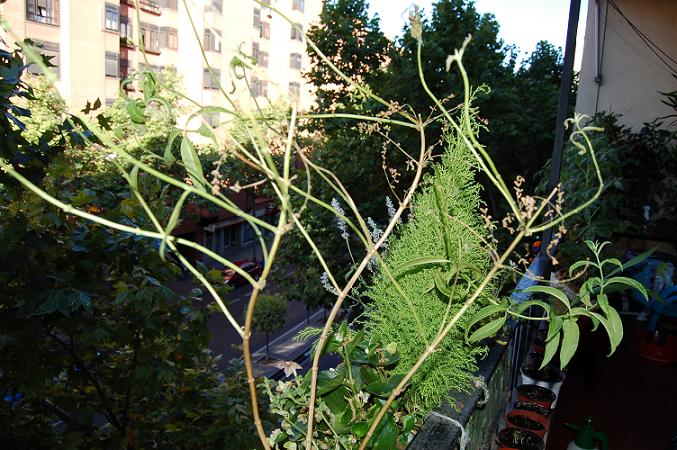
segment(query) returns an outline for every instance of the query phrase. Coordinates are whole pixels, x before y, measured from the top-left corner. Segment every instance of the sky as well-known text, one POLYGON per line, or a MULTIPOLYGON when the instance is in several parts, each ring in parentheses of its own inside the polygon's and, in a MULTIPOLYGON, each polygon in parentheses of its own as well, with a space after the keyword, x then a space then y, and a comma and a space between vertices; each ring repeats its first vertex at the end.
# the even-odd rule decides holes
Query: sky
MULTIPOLYGON (((516 44, 522 53, 534 51, 537 41, 546 40, 564 50, 570 0, 475 0, 476 9, 481 13, 490 13, 494 14, 500 26, 499 38, 503 39, 506 44, 516 44)), ((381 28, 387 36, 393 38, 400 34, 407 17, 406 9, 414 2, 429 13, 434 0, 370 0, 370 14, 378 13, 381 20, 381 28)), ((577 40, 577 49, 574 66, 577 71, 580 67, 585 22, 588 0, 582 0, 581 10, 577 40)))

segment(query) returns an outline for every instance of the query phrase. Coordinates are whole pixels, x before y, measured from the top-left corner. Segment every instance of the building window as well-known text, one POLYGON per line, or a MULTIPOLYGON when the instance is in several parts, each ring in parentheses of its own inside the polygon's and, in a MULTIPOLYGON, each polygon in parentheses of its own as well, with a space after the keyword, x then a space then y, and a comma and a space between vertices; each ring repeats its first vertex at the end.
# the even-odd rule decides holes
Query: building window
POLYGON ((109 31, 119 32, 120 25, 119 14, 119 7, 115 5, 107 4, 106 3, 105 7, 104 28, 109 31))
POLYGON ((300 96, 300 83, 296 82, 290 82, 289 85, 289 94, 294 100, 298 100, 300 96))
POLYGON ((257 65, 263 68, 267 68, 268 66, 269 55, 268 52, 260 51, 259 50, 257 60, 257 65))
POLYGON ((127 16, 121 16, 120 19, 119 32, 121 41, 128 41, 129 45, 133 43, 133 30, 132 23, 127 16))
POLYGON ((161 12, 161 8, 160 4, 158 0, 141 0, 139 1, 141 8, 141 9, 149 11, 158 14, 162 13, 161 12))
POLYGON ((255 28, 260 28, 261 26, 261 11, 259 8, 254 8, 253 24, 255 28))
POLYGON ((159 40, 159 27, 157 26, 144 23, 141 23, 140 27, 141 31, 141 39, 145 50, 157 53, 161 52, 160 51, 159 40))
POLYGON ((105 52, 105 75, 108 77, 113 77, 117 78, 119 75, 119 54, 112 52, 105 52))
POLYGON ((209 69, 204 69, 203 78, 203 89, 219 89, 220 70, 216 69, 212 69, 210 74, 209 69))
POLYGON ((160 27, 160 47, 175 50, 178 48, 178 30, 174 28, 168 27, 160 27))
POLYGON ((268 95, 268 82, 265 80, 252 79, 252 95, 256 97, 264 97, 268 95))
POLYGON ((265 39, 270 39, 270 24, 267 22, 262 22, 261 25, 261 37, 265 39))
POLYGON ((205 29, 203 37, 203 46, 205 51, 221 52, 221 41, 220 32, 216 30, 214 32, 210 29, 205 29))
POLYGON ((302 66, 302 55, 298 53, 291 53, 290 58, 290 68, 293 69, 301 70, 302 66))
POLYGON ((160 0, 160 6, 167 9, 174 10, 174 11, 178 10, 178 0, 160 0))
POLYGON ((211 0, 210 7, 213 10, 219 13, 222 13, 223 7, 223 5, 222 0, 211 0))
MULTIPOLYGON (((60 63, 60 58, 59 45, 55 43, 36 41, 34 41, 35 49, 37 52, 49 57, 49 62, 56 67, 49 68, 55 73, 58 79, 60 73, 59 67, 60 63)), ((34 74, 42 74, 42 70, 37 64, 31 63, 27 68, 27 72, 34 74)))
POLYGON ((293 0, 293 10, 304 12, 305 8, 305 0, 293 0))
POLYGON ((291 39, 293 40, 302 41, 303 39, 302 25, 300 24, 296 24, 291 27, 291 39))
POLYGON ((129 60, 125 59, 120 59, 119 62, 119 78, 124 80, 125 79, 129 77, 129 60))
POLYGON ((26 16, 27 20, 50 25, 59 25, 59 0, 26 0, 26 16))
POLYGON ((256 61, 258 60, 259 48, 259 43, 255 42, 253 43, 252 44, 252 56, 255 62, 256 61))
POLYGON ((236 245, 236 233, 237 225, 233 225, 229 226, 225 226, 217 228, 212 231, 205 229, 204 238, 204 243, 206 247, 220 254, 227 250, 230 247, 236 245))

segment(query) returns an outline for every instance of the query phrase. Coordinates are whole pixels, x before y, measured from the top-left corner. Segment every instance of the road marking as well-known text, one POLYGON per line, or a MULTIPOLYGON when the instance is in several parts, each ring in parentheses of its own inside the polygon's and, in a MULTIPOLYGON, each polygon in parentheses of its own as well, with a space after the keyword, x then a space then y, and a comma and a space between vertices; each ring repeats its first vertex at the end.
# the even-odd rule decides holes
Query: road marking
MULTIPOLYGON (((269 343, 269 347, 273 346, 279 341, 284 338, 291 333, 298 334, 298 329, 307 326, 307 320, 303 320, 286 332, 279 336, 269 343)), ((264 345, 259 349, 252 353, 252 358, 259 353, 263 356, 266 352, 266 346, 264 345)), ((310 318, 311 323, 321 314, 323 314, 323 310, 321 308, 320 310, 311 315, 310 318)))

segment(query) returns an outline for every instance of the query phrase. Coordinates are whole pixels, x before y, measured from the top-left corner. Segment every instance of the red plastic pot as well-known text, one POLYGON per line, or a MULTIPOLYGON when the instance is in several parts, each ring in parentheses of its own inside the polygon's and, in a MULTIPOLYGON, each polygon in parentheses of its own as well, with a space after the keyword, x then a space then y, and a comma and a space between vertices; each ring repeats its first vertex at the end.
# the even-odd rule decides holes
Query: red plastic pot
POLYGON ((532 432, 540 438, 543 438, 548 429, 549 423, 544 417, 534 412, 526 410, 514 410, 506 413, 506 422, 508 428, 520 428, 532 432), (523 417, 529 420, 530 425, 520 424, 518 421, 517 417, 523 417))
POLYGON ((539 404, 533 402, 527 401, 518 401, 513 402, 513 410, 525 410, 533 412, 543 417, 546 421, 550 422, 551 410, 539 404))
POLYGON ((535 434, 527 430, 516 428, 507 428, 502 430, 498 434, 498 450, 543 450, 545 447, 543 440, 535 434))
POLYGON ((556 400, 556 395, 551 390, 544 387, 533 384, 525 384, 517 387, 517 394, 518 392, 517 400, 522 401, 526 401, 536 403, 549 409, 552 407, 552 403, 556 400))
POLYGON ((636 331, 636 344, 639 355, 650 361, 661 364, 671 364, 677 362, 677 337, 670 333, 665 333, 662 339, 656 339, 650 340, 645 330, 638 328, 636 331))

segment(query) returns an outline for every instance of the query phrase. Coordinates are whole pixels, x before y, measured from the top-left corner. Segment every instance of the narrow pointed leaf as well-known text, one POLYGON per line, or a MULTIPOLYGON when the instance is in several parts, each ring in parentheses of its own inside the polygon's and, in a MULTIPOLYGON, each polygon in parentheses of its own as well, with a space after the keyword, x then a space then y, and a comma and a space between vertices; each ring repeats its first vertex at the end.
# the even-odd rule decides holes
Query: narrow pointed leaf
POLYGON ((188 138, 184 138, 181 143, 181 157, 184 165, 195 187, 201 190, 205 191, 204 183, 206 185, 206 180, 203 173, 201 163, 198 155, 192 143, 188 138))
MULTIPOLYGON (((171 233, 177 224, 180 217, 181 210, 186 199, 189 195, 189 191, 184 191, 183 193, 177 202, 168 221, 165 231, 167 237, 171 235, 171 233)), ((159 251, 162 260, 165 261, 166 242, 166 238, 162 240, 159 251)))
POLYGON ((539 306, 549 313, 551 308, 548 304, 542 301, 538 300, 530 300, 526 301, 523 301, 517 304, 515 308, 512 310, 521 315, 525 311, 532 306, 539 306))
MULTIPOLYGON (((550 321, 546 338, 546 343, 551 340, 556 336, 558 336, 563 324, 563 321, 561 317, 552 315, 550 318, 550 321)), ((559 336, 558 339, 559 341, 559 336)))
POLYGON ((404 271, 415 267, 427 265, 433 265, 440 264, 449 263, 450 261, 446 259, 434 257, 422 257, 420 258, 416 258, 405 262, 396 267, 392 272, 399 274, 404 271))
POLYGON ((129 183, 132 190, 133 191, 137 191, 138 189, 138 180, 139 166, 134 166, 130 172, 129 177, 129 183))
POLYGON ((452 295, 452 291, 451 290, 446 284, 444 280, 442 275, 439 273, 437 273, 434 278, 435 285, 438 290, 448 299, 450 299, 452 295))
POLYGON ((489 317, 500 312, 505 311, 506 307, 502 305, 488 305, 480 310, 472 316, 466 329, 465 336, 466 341, 470 340, 468 336, 471 328, 476 324, 489 317))
POLYGON ((569 276, 573 276, 574 273, 577 269, 589 266, 595 266, 596 264, 591 261, 587 260, 581 260, 583 261, 578 261, 571 265, 569 269, 569 276))
POLYGON ((541 364, 540 369, 544 368, 552 359, 556 353, 559 346, 560 340, 560 336, 559 331, 555 336, 546 342, 543 360, 541 364))
POLYGON ((562 326, 562 340, 560 352, 560 366, 562 369, 566 367, 575 353, 579 342, 580 334, 579 328, 575 320, 571 318, 566 318, 562 326))
POLYGON ((615 278, 608 279, 605 283, 605 287, 610 286, 615 284, 619 284, 628 286, 629 288, 633 288, 639 290, 643 297, 648 301, 648 294, 646 288, 640 283, 636 280, 626 277, 613 277, 615 278))
POLYGON ((535 286, 531 286, 524 290, 525 293, 536 292, 545 294, 554 297, 564 304, 570 311, 571 307, 570 302, 565 293, 558 289, 548 286, 543 286, 537 285, 535 286))
MULTIPOLYGON (((642 262, 652 254, 659 248, 654 246, 653 248, 642 253, 636 256, 623 264, 623 270, 627 270, 627 269, 636 265, 642 262)), ((607 275, 612 276, 622 271, 618 269, 616 269, 607 275)))
POLYGON ((609 307, 608 310, 607 316, 610 328, 613 330, 613 341, 612 343, 614 348, 618 347, 622 340, 624 331, 622 321, 618 312, 613 307, 609 307))
POLYGON ((170 163, 176 160, 172 152, 173 143, 180 133, 179 130, 174 128, 169 134, 163 157, 165 162, 170 163))
POLYGON ((485 338, 492 336, 501 330, 506 321, 506 317, 503 316, 484 325, 471 334, 468 340, 471 343, 478 342, 485 338))
POLYGON ((590 311, 589 315, 603 325, 603 326, 607 332, 609 338, 610 346, 610 351, 607 357, 614 353, 617 346, 617 342, 620 342, 614 334, 616 330, 605 317, 598 313, 590 311))

